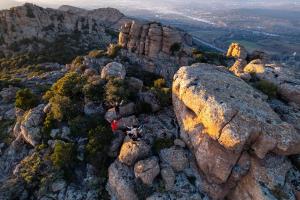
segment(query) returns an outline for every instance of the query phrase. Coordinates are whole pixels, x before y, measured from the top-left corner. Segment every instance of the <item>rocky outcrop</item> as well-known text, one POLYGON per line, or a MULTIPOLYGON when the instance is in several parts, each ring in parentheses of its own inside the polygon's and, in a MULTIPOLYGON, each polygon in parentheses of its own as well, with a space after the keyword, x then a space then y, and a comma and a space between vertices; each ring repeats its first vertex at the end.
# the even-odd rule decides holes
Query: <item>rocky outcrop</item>
POLYGON ((69 12, 76 14, 80 14, 82 16, 91 18, 108 27, 119 29, 123 22, 126 22, 131 20, 118 10, 117 9, 108 7, 109 8, 100 8, 92 10, 87 10, 67 5, 62 5, 64 6, 59 7, 59 10, 69 12))
POLYGON ((296 70, 289 66, 284 66, 280 64, 269 64, 269 59, 267 54, 263 52, 255 51, 247 56, 247 52, 245 48, 241 45, 237 43, 232 43, 228 50, 227 56, 236 58, 236 61, 233 66, 230 67, 230 71, 231 71, 237 76, 247 81, 248 81, 252 78, 257 79, 260 81, 266 81, 272 84, 277 88, 277 92, 281 98, 289 102, 295 103, 300 105, 300 87, 299 74, 296 70))
POLYGON ((119 35, 119 43, 125 50, 121 51, 122 54, 127 57, 131 60, 141 65, 145 70, 159 74, 170 79, 176 71, 177 68, 174 66, 186 65, 191 59, 191 50, 192 40, 190 36, 184 32, 171 27, 161 25, 160 23, 152 22, 147 23, 147 22, 132 21, 124 24, 121 28, 121 31, 119 35))
POLYGON ((250 158, 246 151, 251 147, 258 158, 264 159, 267 154, 271 152, 282 155, 288 155, 300 153, 300 135, 292 125, 281 120, 280 118, 264 100, 264 96, 242 80, 229 73, 225 68, 207 64, 196 64, 194 65, 181 68, 174 77, 173 88, 173 103, 176 115, 181 128, 181 136, 188 145, 195 156, 200 171, 211 186, 215 184, 215 188, 219 187, 220 195, 207 188, 207 192, 214 198, 221 198, 248 172, 250 165, 248 164, 250 158))
POLYGON ((105 47, 111 40, 111 36, 105 33, 105 27, 102 22, 109 16, 104 17, 105 14, 110 13, 110 11, 93 11, 86 16, 75 13, 47 8, 47 9, 30 4, 24 4, 26 5, 13 8, 9 10, 4 10, 0 12, 0 25, 1 41, 0 46, 4 54, 7 54, 16 50, 11 47, 13 44, 18 45, 18 49, 23 52, 34 51, 34 50, 46 48, 45 44, 48 42, 52 42, 60 36, 63 35, 68 35, 72 36, 76 32, 80 33, 79 38, 77 37, 77 42, 81 42, 86 44, 85 46, 91 46, 95 45, 105 47), (102 18, 98 16, 103 16, 102 18))

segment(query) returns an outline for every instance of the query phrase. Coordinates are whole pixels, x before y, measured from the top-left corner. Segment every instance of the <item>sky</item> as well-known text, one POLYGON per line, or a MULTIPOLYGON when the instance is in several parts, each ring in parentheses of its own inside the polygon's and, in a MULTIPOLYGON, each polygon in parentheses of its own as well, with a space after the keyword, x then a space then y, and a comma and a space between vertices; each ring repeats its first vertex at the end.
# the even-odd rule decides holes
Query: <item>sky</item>
POLYGON ((7 6, 10 2, 10 4, 14 5, 18 3, 30 2, 45 7, 51 7, 56 8, 62 5, 70 5, 90 9, 102 7, 114 7, 122 10, 125 9, 148 9, 160 11, 166 11, 171 10, 174 8, 180 8, 192 6, 196 6, 200 8, 215 8, 213 9, 224 8, 246 7, 255 6, 259 7, 262 6, 277 6, 283 4, 295 4, 300 5, 300 0, 0 0, 0 6, 7 6))

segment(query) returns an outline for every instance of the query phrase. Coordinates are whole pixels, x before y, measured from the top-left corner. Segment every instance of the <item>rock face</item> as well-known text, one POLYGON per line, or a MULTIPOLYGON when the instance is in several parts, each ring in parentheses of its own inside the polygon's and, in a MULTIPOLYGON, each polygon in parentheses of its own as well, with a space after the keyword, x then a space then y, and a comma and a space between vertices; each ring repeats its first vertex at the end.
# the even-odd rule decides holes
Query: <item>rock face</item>
POLYGON ((80 39, 77 38, 78 42, 83 42, 90 45, 105 46, 109 43, 112 37, 105 33, 105 27, 102 22, 110 17, 104 15, 110 13, 112 20, 106 25, 117 23, 122 17, 120 19, 120 14, 111 11, 111 9, 105 9, 89 11, 86 15, 80 15, 80 13, 76 13, 52 9, 48 8, 46 9, 30 4, 24 4, 26 5, 13 8, 9 10, 4 10, 0 12, 0 27, 1 41, 0 46, 4 54, 11 52, 8 47, 14 43, 19 44, 18 47, 25 52, 36 50, 36 47, 45 48, 42 42, 52 42, 60 35, 71 35, 75 32, 80 32, 80 39), (25 42, 27 40, 31 40, 34 41, 29 44, 25 42))
MULTIPOLYGON (((210 183, 216 184, 223 191, 221 195, 225 195, 228 190, 246 174, 249 169, 249 157, 245 151, 250 147, 259 159, 264 159, 267 154, 271 152, 282 155, 288 155, 300 153, 300 135, 292 125, 282 121, 279 117, 264 100, 265 97, 239 78, 231 74, 224 68, 206 64, 196 64, 194 65, 181 68, 174 77, 173 88, 173 103, 176 115, 181 128, 181 136, 185 141, 194 154, 199 168, 204 175, 206 180, 210 183), (238 168, 243 170, 236 170, 238 168)), ((214 198, 221 198, 214 192, 207 188, 207 192, 214 198)))
POLYGON ((190 36, 183 32, 171 27, 163 26, 161 24, 153 22, 154 23, 148 23, 135 21, 125 23, 121 28, 121 31, 119 35, 119 45, 128 50, 122 52, 125 57, 126 55, 129 59, 141 64, 145 70, 159 74, 165 77, 171 78, 177 69, 172 69, 171 67, 188 64, 190 59, 191 51, 192 40, 190 36))

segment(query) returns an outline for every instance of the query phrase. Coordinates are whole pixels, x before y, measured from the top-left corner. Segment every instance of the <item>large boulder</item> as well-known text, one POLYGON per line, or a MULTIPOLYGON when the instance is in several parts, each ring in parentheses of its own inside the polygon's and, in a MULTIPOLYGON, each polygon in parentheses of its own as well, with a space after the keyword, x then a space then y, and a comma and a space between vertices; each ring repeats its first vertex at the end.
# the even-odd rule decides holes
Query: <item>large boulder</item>
POLYGON ((15 127, 15 131, 17 135, 21 137, 27 142, 33 146, 35 146, 39 144, 42 136, 41 132, 42 128, 41 126, 43 121, 44 121, 44 114, 43 110, 45 106, 46 105, 42 104, 26 112, 20 121, 16 123, 15 127))
POLYGON ((227 52, 227 57, 232 57, 237 59, 241 59, 245 60, 246 59, 248 54, 246 49, 245 48, 245 47, 238 43, 232 43, 229 48, 227 52))
POLYGON ((131 115, 135 113, 136 110, 135 105, 134 103, 129 103, 119 107, 119 112, 117 113, 115 109, 116 108, 112 108, 107 111, 105 115, 105 119, 109 122, 111 122, 116 119, 118 119, 122 117, 126 117, 131 115))
POLYGON ((137 162, 134 167, 134 171, 136 178, 140 178, 144 184, 148 185, 152 185, 153 181, 159 173, 160 171, 160 169, 157 157, 154 156, 147 159, 143 160, 137 162))
POLYGON ((101 78, 104 79, 117 78, 124 79, 126 75, 126 70, 124 66, 120 63, 114 62, 110 62, 112 63, 109 63, 102 69, 101 74, 101 78))
POLYGON ((181 136, 192 151, 196 158, 198 167, 208 181, 218 185, 227 183, 230 181, 236 182, 247 173, 247 164, 244 165, 243 170, 232 173, 234 169, 242 163, 247 163, 247 159, 243 160, 243 152, 251 147, 258 158, 263 159, 267 153, 272 152, 283 155, 288 155, 295 154, 300 152, 300 135, 291 124, 282 121, 280 118, 264 100, 264 96, 242 80, 228 72, 225 68, 207 64, 196 64, 180 68, 174 77, 173 88, 173 103, 176 115, 181 128, 181 136))
POLYGON ((129 166, 133 165, 137 161, 144 158, 150 154, 151 150, 151 146, 146 143, 147 142, 141 141, 133 141, 129 139, 126 139, 128 140, 124 142, 121 148, 118 158, 122 164, 123 163, 129 166))
POLYGON ((265 65, 262 60, 258 59, 254 60, 253 60, 248 64, 244 67, 243 71, 246 73, 248 73, 261 74, 265 72, 265 65))
POLYGON ((10 86, 7 88, 2 89, 2 92, 1 90, 0 95, 2 99, 5 103, 10 103, 15 99, 16 95, 17 92, 19 88, 10 86))
POLYGON ((128 166, 123 164, 118 161, 114 161, 116 162, 112 163, 108 170, 108 188, 110 193, 112 197, 114 197, 119 200, 138 200, 138 198, 134 190, 134 184, 133 179, 134 181, 134 176, 133 172, 128 166))

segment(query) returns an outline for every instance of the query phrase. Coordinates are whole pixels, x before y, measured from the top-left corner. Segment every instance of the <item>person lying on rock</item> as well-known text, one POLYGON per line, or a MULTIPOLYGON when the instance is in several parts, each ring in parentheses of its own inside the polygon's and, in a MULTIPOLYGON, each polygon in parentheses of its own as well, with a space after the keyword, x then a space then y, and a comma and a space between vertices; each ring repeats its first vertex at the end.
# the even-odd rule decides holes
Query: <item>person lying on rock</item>
POLYGON ((142 133, 143 129, 142 131, 142 126, 138 127, 127 127, 128 129, 126 132, 126 133, 129 137, 131 139, 134 141, 139 141, 141 139, 142 133))

